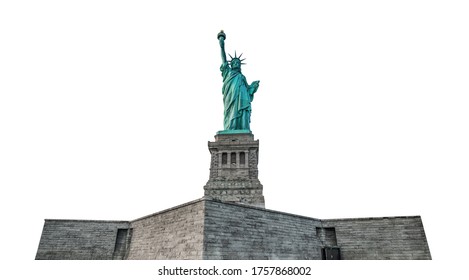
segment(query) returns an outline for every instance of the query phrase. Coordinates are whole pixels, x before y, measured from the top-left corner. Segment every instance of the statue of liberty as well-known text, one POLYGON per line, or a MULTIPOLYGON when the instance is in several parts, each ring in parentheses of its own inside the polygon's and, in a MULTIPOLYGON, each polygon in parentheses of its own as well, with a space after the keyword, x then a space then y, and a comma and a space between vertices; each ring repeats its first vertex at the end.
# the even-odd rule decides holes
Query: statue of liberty
POLYGON ((245 77, 241 72, 241 67, 243 59, 241 59, 242 53, 238 58, 235 51, 234 57, 230 56, 231 60, 227 61, 224 45, 224 41, 226 37, 225 33, 222 30, 218 35, 218 39, 220 44, 221 50, 222 64, 220 68, 223 79, 223 88, 222 88, 224 107, 224 131, 239 130, 243 130, 250 133, 251 102, 259 86, 259 81, 254 81, 250 86, 247 82, 245 77))

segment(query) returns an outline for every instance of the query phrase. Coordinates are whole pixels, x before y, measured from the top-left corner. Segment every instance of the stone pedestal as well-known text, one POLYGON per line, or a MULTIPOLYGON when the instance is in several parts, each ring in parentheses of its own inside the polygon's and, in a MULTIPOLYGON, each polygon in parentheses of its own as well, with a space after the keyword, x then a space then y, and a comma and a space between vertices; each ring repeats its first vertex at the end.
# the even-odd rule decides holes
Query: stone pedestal
POLYGON ((263 195, 263 187, 258 178, 258 163, 259 141, 254 139, 254 135, 249 132, 235 133, 237 132, 219 132, 215 137, 215 142, 207 142, 211 156, 210 177, 207 183, 204 187, 204 195, 226 202, 240 203, 265 208, 265 203, 263 195))

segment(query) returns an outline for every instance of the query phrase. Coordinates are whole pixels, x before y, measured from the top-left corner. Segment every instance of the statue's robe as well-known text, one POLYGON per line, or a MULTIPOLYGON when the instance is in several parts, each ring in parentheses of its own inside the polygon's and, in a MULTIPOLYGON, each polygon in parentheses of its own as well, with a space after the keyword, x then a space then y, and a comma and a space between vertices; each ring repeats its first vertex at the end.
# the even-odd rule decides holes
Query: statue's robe
POLYGON ((227 62, 224 62, 220 68, 223 79, 223 89, 222 89, 224 105, 224 130, 250 130, 251 101, 257 88, 249 86, 244 75, 240 71, 232 70, 227 62))

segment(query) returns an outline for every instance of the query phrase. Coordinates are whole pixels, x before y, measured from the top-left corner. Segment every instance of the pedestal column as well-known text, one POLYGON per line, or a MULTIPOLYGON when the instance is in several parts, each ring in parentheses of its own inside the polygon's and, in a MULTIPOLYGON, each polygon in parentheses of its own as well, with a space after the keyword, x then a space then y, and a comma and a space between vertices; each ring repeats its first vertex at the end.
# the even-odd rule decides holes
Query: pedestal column
POLYGON ((253 133, 224 133, 222 134, 216 134, 214 142, 207 142, 211 156, 210 177, 207 183, 204 187, 204 195, 216 199, 226 202, 240 203, 265 208, 265 203, 263 195, 263 187, 258 178, 258 163, 259 141, 254 139, 253 133))

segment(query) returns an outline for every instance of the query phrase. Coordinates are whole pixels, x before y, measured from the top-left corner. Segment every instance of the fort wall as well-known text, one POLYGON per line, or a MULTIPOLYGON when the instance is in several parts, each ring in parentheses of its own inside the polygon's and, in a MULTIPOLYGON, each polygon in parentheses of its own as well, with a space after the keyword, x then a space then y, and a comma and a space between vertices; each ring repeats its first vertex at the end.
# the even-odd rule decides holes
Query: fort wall
POLYGON ((316 227, 320 227, 320 220, 274 211, 242 205, 229 204, 210 200, 206 200, 205 210, 204 259, 280 259, 284 260, 293 259, 321 259, 320 251, 321 243, 315 233, 316 227))
POLYGON ((431 256, 421 218, 420 216, 405 216, 402 217, 362 218, 346 219, 323 220, 323 227, 328 228, 334 228, 337 240, 337 246, 340 247, 342 258, 349 260, 402 260, 431 259, 431 256))
MULTIPOLYGON (((37 260, 107 260, 120 258, 124 258, 123 254, 125 250, 121 245, 121 241, 117 242, 118 232, 126 233, 129 227, 129 222, 123 221, 103 221, 81 220, 62 220, 46 219, 44 225, 36 257, 37 260)), ((126 241, 124 236, 124 242, 126 241)))
POLYGON ((132 233, 132 237, 127 259, 147 260, 150 259, 202 259, 203 249, 204 209, 204 204, 203 200, 197 200, 179 206, 131 221, 132 233))
POLYGON ((421 218, 417 216, 369 218, 335 219, 323 220, 296 215, 244 204, 223 202, 212 198, 203 198, 128 222, 122 221, 50 220, 45 221, 36 259, 85 260, 121 259, 142 260, 192 260, 201 259, 224 260, 274 259, 285 260, 309 260, 332 259, 359 260, 383 260, 432 259, 427 242, 421 218))

